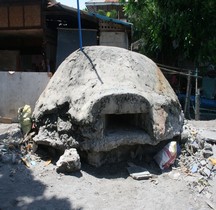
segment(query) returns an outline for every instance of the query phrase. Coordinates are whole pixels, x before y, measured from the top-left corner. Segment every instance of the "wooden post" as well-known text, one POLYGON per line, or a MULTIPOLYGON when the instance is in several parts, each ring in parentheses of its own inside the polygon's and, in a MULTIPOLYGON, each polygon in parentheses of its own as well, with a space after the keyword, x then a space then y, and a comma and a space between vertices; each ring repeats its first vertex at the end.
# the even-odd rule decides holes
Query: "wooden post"
POLYGON ((200 111, 199 113, 200 105, 200 89, 198 89, 198 68, 196 68, 195 74, 196 78, 195 76, 196 81, 195 86, 195 120, 199 120, 200 116, 200 111))
POLYGON ((191 83, 191 71, 189 70, 188 72, 187 83, 186 98, 185 97, 184 112, 186 118, 190 117, 189 116, 190 104, 190 91, 191 87, 190 89, 191 83))
POLYGON ((196 101, 196 115, 195 118, 196 116, 195 120, 200 120, 200 89, 197 90, 196 101))

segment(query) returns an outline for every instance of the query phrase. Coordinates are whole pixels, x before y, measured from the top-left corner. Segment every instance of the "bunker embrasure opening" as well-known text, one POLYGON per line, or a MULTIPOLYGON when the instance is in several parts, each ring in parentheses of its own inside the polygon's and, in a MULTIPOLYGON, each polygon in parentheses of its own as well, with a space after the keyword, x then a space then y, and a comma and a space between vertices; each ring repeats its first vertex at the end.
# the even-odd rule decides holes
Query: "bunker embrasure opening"
POLYGON ((104 128, 105 134, 112 132, 125 131, 134 132, 138 130, 143 130, 144 132, 143 122, 142 124, 143 115, 145 114, 141 113, 137 113, 133 114, 108 114, 104 115, 104 128))

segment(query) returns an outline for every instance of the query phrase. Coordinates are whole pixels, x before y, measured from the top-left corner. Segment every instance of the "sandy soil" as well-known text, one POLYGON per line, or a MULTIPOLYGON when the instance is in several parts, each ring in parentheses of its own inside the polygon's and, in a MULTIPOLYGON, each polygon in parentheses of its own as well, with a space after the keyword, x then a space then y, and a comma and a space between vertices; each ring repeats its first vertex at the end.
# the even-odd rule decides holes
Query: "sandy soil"
POLYGON ((196 128, 200 129, 204 129, 209 130, 216 131, 216 120, 203 121, 199 121, 191 120, 192 121, 187 121, 196 128))
MULTIPOLYGON (((216 204, 216 189, 215 180, 209 180, 210 186, 208 186, 208 191, 199 193, 194 186, 200 175, 189 175, 178 168, 174 168, 168 172, 161 173, 155 168, 148 168, 153 175, 152 179, 138 181, 131 178, 126 170, 127 166, 126 162, 111 164, 99 168, 95 168, 85 163, 82 163, 82 170, 69 175, 56 173, 56 166, 53 164, 46 165, 47 161, 37 158, 36 165, 28 168, 21 162, 16 164, 0 162, 0 210, 7 210, 13 209, 20 210, 45 210, 60 209, 64 210, 75 209, 122 209, 126 210, 137 209, 165 210, 169 209, 182 210, 213 209, 216 204)), ((144 162, 136 162, 137 165, 144 166, 144 162)))

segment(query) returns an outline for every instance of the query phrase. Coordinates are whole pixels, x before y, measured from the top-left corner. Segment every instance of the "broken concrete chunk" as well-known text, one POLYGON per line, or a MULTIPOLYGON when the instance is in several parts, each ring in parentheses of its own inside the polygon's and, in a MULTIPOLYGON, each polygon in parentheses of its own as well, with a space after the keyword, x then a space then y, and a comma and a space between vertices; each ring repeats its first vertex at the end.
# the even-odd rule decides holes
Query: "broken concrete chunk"
POLYGON ((208 168, 204 168, 203 172, 208 178, 211 174, 211 172, 208 168))
POLYGON ((43 126, 39 128, 39 131, 37 135, 33 138, 34 142, 38 144, 39 145, 44 145, 54 147, 56 149, 60 150, 64 150, 64 148, 65 148, 63 143, 60 139, 58 134, 54 129, 50 130, 50 128, 45 127, 47 126, 43 126))
POLYGON ((201 160, 200 163, 203 167, 204 166, 206 165, 206 161, 205 160, 201 160))
POLYGON ((181 143, 186 143, 188 140, 190 135, 190 131, 188 126, 186 124, 185 126, 184 124, 183 129, 181 133, 181 143))
POLYGON ((127 167, 127 169, 130 175, 133 179, 139 180, 152 178, 152 176, 149 171, 145 168, 139 166, 133 165, 134 166, 127 167))
POLYGON ((215 143, 212 147, 213 155, 215 158, 216 156, 216 145, 215 143))
POLYGON ((209 170, 213 170, 212 169, 214 165, 209 161, 206 166, 209 170))
POLYGON ((204 149, 207 150, 212 151, 212 145, 209 143, 205 142, 204 145, 204 149))
POLYGON ((70 119, 65 118, 67 119, 64 120, 59 117, 58 116, 57 125, 57 129, 59 133, 70 132, 71 128, 72 130, 72 125, 69 120, 70 119))
POLYGON ((208 158, 212 156, 213 154, 213 152, 209 150, 203 150, 203 156, 204 158, 208 158))
POLYGON ((56 164, 57 166, 57 172, 68 173, 70 173, 81 169, 81 167, 80 156, 78 154, 76 149, 72 148, 68 150, 65 150, 64 154, 63 154, 57 162, 56 164))
POLYGON ((199 145, 199 149, 203 149, 204 148, 204 144, 205 142, 203 138, 203 137, 198 134, 197 133, 196 140, 197 141, 199 145))
POLYGON ((71 136, 68 136, 68 134, 62 134, 60 137, 61 142, 63 142, 66 148, 78 148, 79 147, 79 143, 71 136))

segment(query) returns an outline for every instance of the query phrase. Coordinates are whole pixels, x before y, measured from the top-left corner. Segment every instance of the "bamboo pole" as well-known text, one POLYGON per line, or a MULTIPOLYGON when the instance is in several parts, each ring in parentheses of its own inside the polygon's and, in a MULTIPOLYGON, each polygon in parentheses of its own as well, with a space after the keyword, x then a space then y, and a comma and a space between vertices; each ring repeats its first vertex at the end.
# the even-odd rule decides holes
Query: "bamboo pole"
POLYGON ((184 111, 185 117, 188 118, 190 114, 189 115, 190 101, 190 93, 191 87, 190 89, 191 83, 191 70, 188 71, 187 83, 186 98, 185 97, 184 111))

